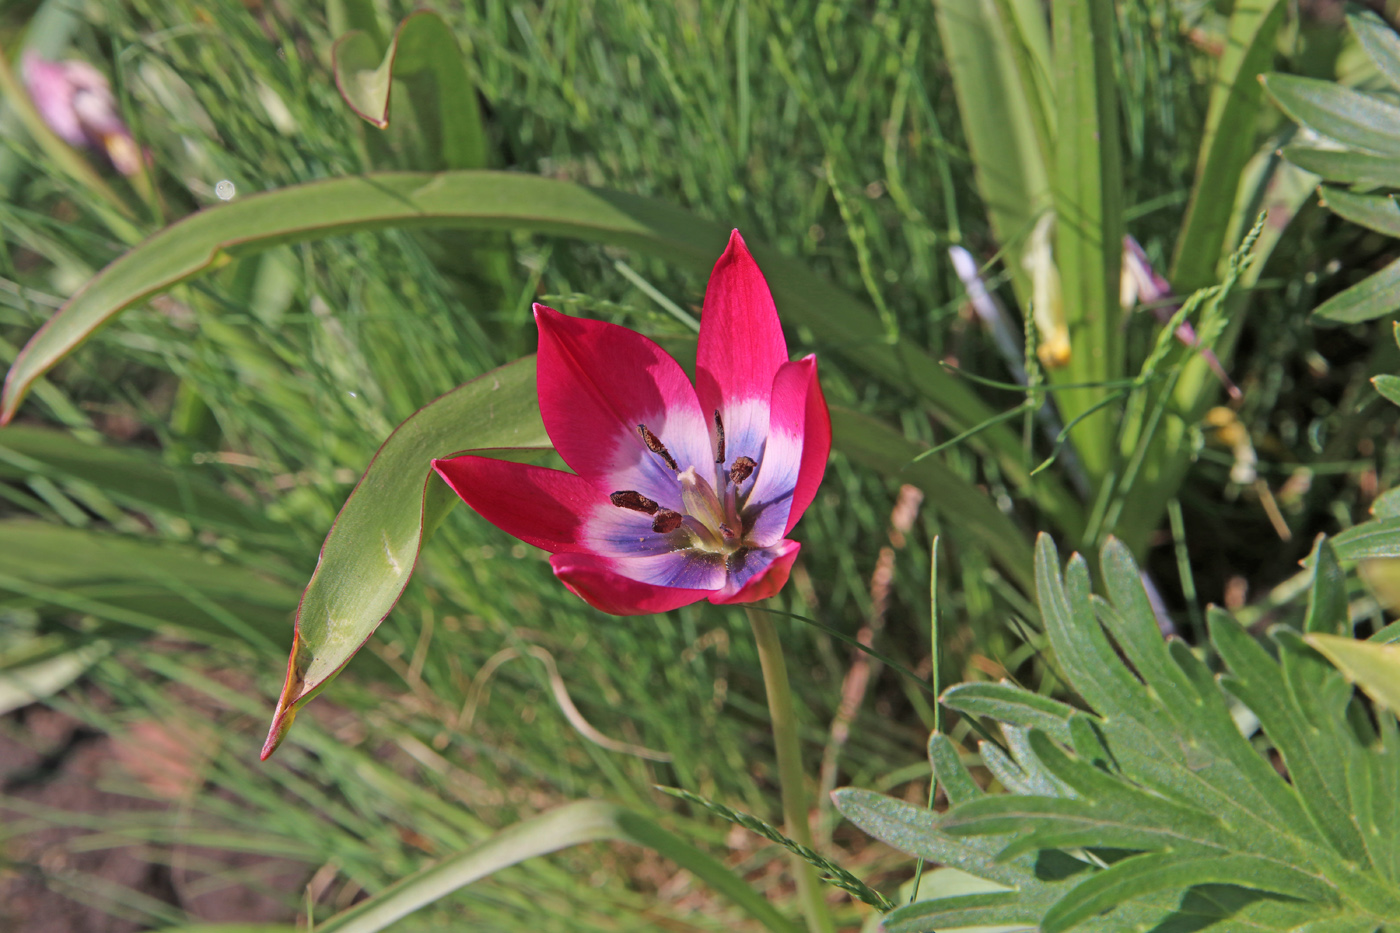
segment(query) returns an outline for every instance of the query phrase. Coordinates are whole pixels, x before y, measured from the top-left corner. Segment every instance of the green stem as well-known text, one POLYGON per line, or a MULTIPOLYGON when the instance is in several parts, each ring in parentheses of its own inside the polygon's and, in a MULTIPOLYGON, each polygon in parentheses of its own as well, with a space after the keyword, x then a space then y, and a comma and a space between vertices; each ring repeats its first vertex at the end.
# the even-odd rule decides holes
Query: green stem
MULTIPOLYGON (((794 703, 778 633, 772 618, 765 613, 748 608, 747 612, 755 637, 763 673, 775 743, 786 835, 800 844, 812 849, 813 840, 810 828, 794 703)), ((835 926, 822 896, 822 886, 812 865, 794 854, 790 856, 801 905, 810 933, 834 933, 835 926)))

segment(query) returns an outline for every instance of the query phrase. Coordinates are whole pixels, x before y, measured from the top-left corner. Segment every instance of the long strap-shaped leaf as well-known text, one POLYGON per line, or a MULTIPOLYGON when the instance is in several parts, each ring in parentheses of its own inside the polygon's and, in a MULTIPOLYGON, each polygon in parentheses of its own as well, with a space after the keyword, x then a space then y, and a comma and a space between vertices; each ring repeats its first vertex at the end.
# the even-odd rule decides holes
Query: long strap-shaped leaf
POLYGON ((300 600, 286 678, 262 754, 267 759, 289 731, 297 711, 344 667, 394 607, 408 583, 423 543, 457 499, 431 472, 430 460, 467 449, 483 448, 480 453, 517 459, 551 449, 536 403, 534 356, 495 369, 428 404, 399 426, 384 443, 341 510, 324 543, 316 569, 300 600))
MULTIPOLYGON (((0 401, 0 424, 9 423, 33 382, 80 345, 115 314, 146 297, 215 269, 228 259, 283 244, 365 229, 440 226, 519 230, 576 237, 634 248, 704 272, 724 248, 726 230, 664 202, 525 174, 478 171, 433 173, 381 173, 309 183, 253 196, 199 212, 159 232, 103 270, 81 290, 30 340, 9 372, 0 401)), ((874 376, 924 397, 937 417, 958 432, 986 422, 994 413, 966 386, 947 374, 929 355, 910 343, 887 344, 875 312, 806 269, 801 263, 770 248, 755 246, 753 251, 768 278, 783 314, 791 323, 803 325, 874 376)), ((1035 487, 1038 502, 1058 525, 1074 536, 1083 516, 1072 496, 1044 473, 1032 479, 1015 433, 998 424, 979 434, 976 442, 992 450, 1008 478, 1022 488, 1035 487)))
POLYGON ((495 872, 525 860, 586 842, 617 841, 647 847, 686 869, 774 933, 797 933, 797 927, 782 916, 754 889, 719 862, 654 823, 617 805, 594 801, 582 801, 560 807, 507 828, 482 843, 420 871, 316 927, 317 933, 376 933, 401 918, 495 872))

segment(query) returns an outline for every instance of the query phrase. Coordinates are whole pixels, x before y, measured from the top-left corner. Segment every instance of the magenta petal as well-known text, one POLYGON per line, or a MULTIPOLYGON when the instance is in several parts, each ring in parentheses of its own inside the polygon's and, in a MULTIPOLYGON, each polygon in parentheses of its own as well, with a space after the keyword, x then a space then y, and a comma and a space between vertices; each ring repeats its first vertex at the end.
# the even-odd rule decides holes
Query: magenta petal
POLYGON ((679 490, 674 471, 644 445, 636 426, 643 424, 662 441, 682 472, 691 466, 713 469, 708 422, 696 399, 695 392, 680 365, 655 343, 634 331, 609 323, 571 317, 537 304, 534 311, 539 328, 538 395, 545 428, 562 458, 578 474, 597 483, 605 491, 636 490, 668 508, 679 509, 679 490))
POLYGON ((754 553, 767 559, 768 563, 735 592, 730 593, 727 589, 709 596, 710 602, 717 605, 754 602, 773 596, 786 584, 801 546, 796 541, 784 540, 773 547, 754 553))
POLYGON ((777 369, 789 360, 787 347, 769 286, 737 230, 732 233, 727 248, 717 262, 709 280, 704 301, 697 353, 696 388, 702 409, 710 418, 717 409, 723 414, 729 447, 727 462, 740 455, 757 457, 753 448, 767 435, 766 403, 777 369))
POLYGON ((591 484, 576 475, 552 469, 469 455, 434 461, 432 466, 442 478, 465 502, 490 522, 515 537, 550 552, 577 551, 586 546, 582 540, 585 519, 596 506, 600 494, 591 484))
POLYGON ((709 594, 707 590, 657 586, 624 577, 613 570, 613 562, 597 555, 581 553, 561 553, 551 557, 550 562, 556 575, 569 590, 597 609, 616 615, 639 615, 669 611, 693 603, 709 594))
POLYGON ((23 55, 22 64, 24 81, 34 106, 45 123, 59 136, 71 145, 84 146, 88 141, 73 107, 74 87, 69 79, 67 67, 62 63, 48 61, 32 51, 28 51, 23 55))
POLYGON ((812 361, 812 373, 806 396, 803 415, 804 419, 803 442, 800 467, 784 534, 789 533, 814 499, 823 478, 832 443, 832 431, 829 410, 817 377, 815 355, 798 362, 812 361))

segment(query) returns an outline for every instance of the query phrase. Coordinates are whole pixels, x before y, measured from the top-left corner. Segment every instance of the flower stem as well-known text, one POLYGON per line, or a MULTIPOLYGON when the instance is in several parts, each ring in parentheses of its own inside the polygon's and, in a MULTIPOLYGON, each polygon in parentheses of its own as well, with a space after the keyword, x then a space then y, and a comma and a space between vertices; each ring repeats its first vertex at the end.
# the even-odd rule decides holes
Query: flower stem
MULTIPOLYGON (((801 760, 795 708, 779 637, 771 616, 748 608, 747 614, 754 633, 762 668, 775 743, 786 835, 810 849, 813 844, 801 760)), ((822 895, 822 886, 812 865, 793 853, 791 860, 800 902, 810 933, 834 933, 834 924, 822 895)))

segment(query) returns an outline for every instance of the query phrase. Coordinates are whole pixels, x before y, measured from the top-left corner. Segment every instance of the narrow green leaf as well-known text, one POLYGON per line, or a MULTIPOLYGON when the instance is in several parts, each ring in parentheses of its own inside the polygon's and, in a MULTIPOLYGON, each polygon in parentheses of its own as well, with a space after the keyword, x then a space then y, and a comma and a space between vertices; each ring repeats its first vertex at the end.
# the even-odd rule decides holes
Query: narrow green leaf
MULTIPOLYGON (((507 229, 573 237, 638 249, 704 274, 723 250, 727 230, 661 201, 518 173, 464 171, 432 174, 381 173, 309 183, 243 198, 201 211, 165 229, 102 270, 33 336, 9 371, 0 403, 0 424, 9 423, 31 384, 120 311, 158 292, 211 271, 229 260, 278 245, 361 230, 395 227, 457 227, 494 230, 507 229)), ((958 432, 986 423, 995 414, 968 388, 910 340, 893 347, 883 341, 878 317, 871 309, 823 280, 798 261, 758 244, 749 244, 789 325, 808 327, 821 340, 880 380, 923 397, 936 417, 958 432)), ((992 452, 1010 482, 1032 491, 1041 507, 1066 533, 1077 537, 1083 526, 1082 507, 1064 486, 1045 472, 1032 479, 1017 436, 1002 424, 979 433, 974 443, 992 452)))
MULTIPOLYGON (((1019 78, 1013 52, 994 0, 935 0, 938 27, 980 193, 987 207, 993 233, 1001 244, 1014 244, 1029 231, 1037 216, 1051 205, 1048 168, 1037 143, 1032 105, 1019 78)), ((1022 278, 1018 263, 1009 263, 1013 276, 1022 278)))
POLYGON ((243 532, 270 532, 272 527, 257 511, 234 499, 213 481, 198 475, 194 469, 174 469, 158 457, 137 448, 85 443, 67 432, 27 425, 15 425, 0 433, 0 477, 17 478, 37 474, 54 478, 67 477, 89 483, 128 507, 141 511, 157 511, 186 519, 196 526, 233 529, 243 532))
POLYGON ((1283 0, 1238 0, 1231 11, 1224 50, 1216 70, 1204 134, 1198 156, 1196 173, 1185 221, 1179 233, 1170 278, 1177 291, 1184 294, 1215 283, 1218 265, 1227 252, 1226 243, 1238 189, 1247 163, 1255 155, 1255 125, 1263 100, 1258 78, 1271 64, 1276 37, 1288 6, 1283 0))
MULTIPOLYGON (((1123 376, 1119 283, 1122 261, 1122 180, 1117 83, 1112 58, 1116 27, 1112 0, 1052 0, 1055 99, 1058 112, 1053 194, 1056 217, 1055 257, 1071 352, 1067 365, 1049 371, 1053 381, 1076 384, 1110 382, 1123 376)), ((1109 394, 1109 389, 1096 386, 1060 391, 1055 397, 1067 425, 1076 422, 1070 437, 1090 477, 1095 481, 1106 472, 1113 452, 1114 416, 1106 407, 1095 410, 1109 394)))
POLYGON ((1267 859, 1246 855, 1211 855, 1204 857, 1168 851, 1142 854, 1116 863, 1077 885, 1046 913, 1039 928, 1045 933, 1062 933, 1099 914, 1127 902, 1156 892, 1184 890, 1200 885, 1232 884, 1289 896, 1324 902, 1335 900, 1335 892, 1319 878, 1267 859))
POLYGON ((1380 72, 1395 88, 1400 89, 1400 38, 1392 28, 1372 10, 1350 10, 1347 15, 1348 25, 1364 50, 1380 72))
POLYGON ((1346 145, 1383 155, 1400 156, 1400 108, 1376 97, 1343 87, 1333 82, 1278 73, 1273 73, 1262 77, 1263 86, 1289 117, 1321 134, 1346 145))
POLYGON ((387 46, 388 40, 374 0, 328 0, 326 7, 326 18, 331 36, 340 37, 351 31, 360 31, 366 33, 372 40, 376 49, 381 53, 387 46))
POLYGON ((1380 375, 1372 378, 1372 382, 1378 393, 1394 404, 1400 405, 1400 376, 1390 375, 1380 375))
POLYGON ((299 603, 287 676, 262 754, 264 760, 276 749, 290 728, 298 709, 339 672, 392 609, 409 581, 427 529, 432 530, 457 497, 428 492, 440 481, 431 472, 430 460, 469 449, 504 458, 536 457, 551 447, 536 402, 534 357, 528 357, 490 372, 432 401, 406 420, 386 440, 342 508, 323 545, 318 565, 299 603))
POLYGON ((923 900, 897 909, 881 920, 880 929, 889 933, 932 933, 943 930, 973 928, 979 933, 1009 933, 1035 927, 1045 907, 1016 893, 993 891, 923 900))
POLYGON ((1306 642, 1329 659, 1349 680, 1362 688, 1377 702, 1400 715, 1400 645, 1374 643, 1328 633, 1312 632, 1305 636, 1306 642))
POLYGON ((1400 517, 1391 517, 1364 522, 1337 535, 1331 540, 1339 559, 1354 561, 1367 559, 1400 557, 1400 517))
POLYGON ((317 926, 317 933, 374 933, 466 886, 525 860, 589 842, 616 841, 647 848, 683 867, 774 933, 797 933, 797 927, 780 915, 755 889, 716 860, 639 815, 612 804, 580 800, 506 828, 480 844, 411 875, 317 926))
POLYGON ((1320 536, 1308 561, 1314 572, 1314 579, 1310 590, 1308 608, 1304 623, 1304 630, 1309 633, 1322 633, 1334 635, 1349 635, 1352 627, 1349 620, 1346 576, 1339 563, 1335 549, 1325 536, 1320 536))
POLYGON ((1378 272, 1332 297, 1314 310, 1309 319, 1314 323, 1352 324, 1391 315, 1400 309, 1400 260, 1396 260, 1378 272))
POLYGON ((1391 236, 1400 236, 1400 208, 1392 195, 1358 194, 1336 186, 1324 185, 1319 190, 1323 205, 1346 220, 1391 236))
POLYGON ((1392 187, 1400 187, 1400 165, 1395 158, 1363 152, 1294 144, 1280 149, 1280 155, 1290 162, 1331 182, 1338 184, 1356 184, 1392 187))

